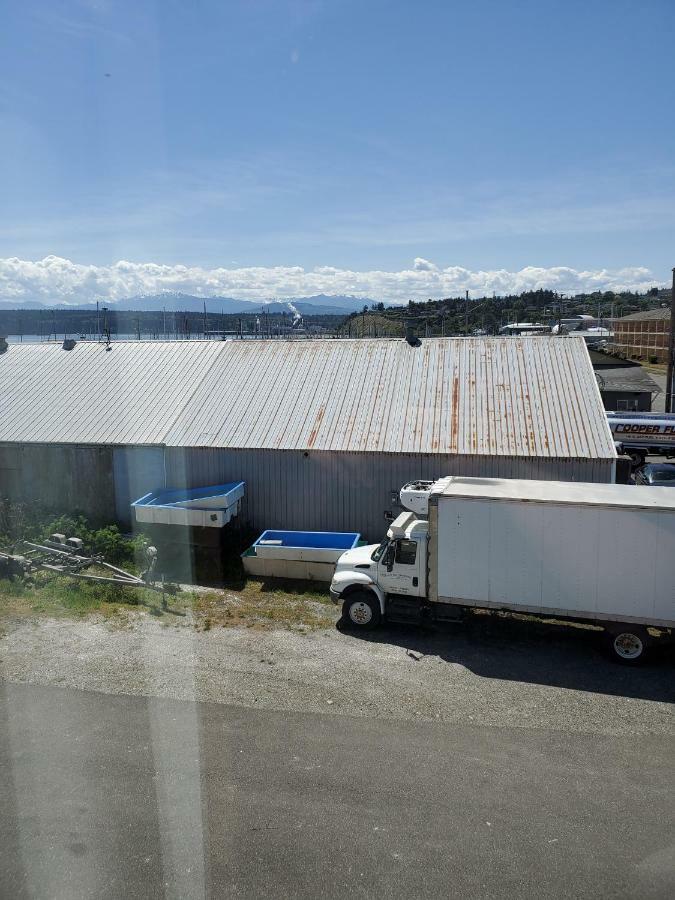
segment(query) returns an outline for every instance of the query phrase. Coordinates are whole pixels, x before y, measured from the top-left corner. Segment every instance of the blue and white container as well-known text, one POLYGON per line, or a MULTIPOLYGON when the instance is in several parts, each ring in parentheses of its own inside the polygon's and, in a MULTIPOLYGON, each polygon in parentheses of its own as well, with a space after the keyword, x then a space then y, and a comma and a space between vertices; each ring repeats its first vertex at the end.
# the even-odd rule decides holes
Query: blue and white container
POLYGON ((142 523, 178 525, 221 528, 232 520, 239 513, 245 488, 245 482, 234 482, 226 484, 215 485, 192 489, 154 491, 147 494, 132 503, 136 521, 142 523))
POLYGON ((308 580, 331 581, 337 560, 344 552, 357 546, 360 538, 360 533, 283 531, 266 530, 242 556, 242 562, 245 570, 250 574, 262 577, 274 577, 308 580))

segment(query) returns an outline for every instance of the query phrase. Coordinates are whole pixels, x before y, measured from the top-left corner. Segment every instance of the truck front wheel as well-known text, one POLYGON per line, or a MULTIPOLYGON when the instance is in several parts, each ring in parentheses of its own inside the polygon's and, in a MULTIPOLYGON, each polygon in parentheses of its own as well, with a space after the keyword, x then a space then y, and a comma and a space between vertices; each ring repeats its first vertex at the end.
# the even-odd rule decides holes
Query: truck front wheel
POLYGON ((606 634, 606 638, 608 649, 614 661, 618 662, 624 665, 641 665, 647 656, 648 646, 648 635, 646 629, 628 626, 624 628, 616 629, 606 634))
POLYGON ((378 598, 370 591, 357 591, 348 595, 343 604, 343 617, 349 624, 362 629, 373 629, 381 622, 381 615, 378 598))

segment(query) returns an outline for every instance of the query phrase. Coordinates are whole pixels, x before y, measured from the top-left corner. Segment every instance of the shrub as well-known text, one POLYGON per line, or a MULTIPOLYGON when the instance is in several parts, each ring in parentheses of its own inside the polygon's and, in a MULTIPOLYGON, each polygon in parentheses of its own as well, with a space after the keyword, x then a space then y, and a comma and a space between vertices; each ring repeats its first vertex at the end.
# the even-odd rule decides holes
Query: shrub
POLYGON ((27 540, 39 543, 50 538, 53 533, 60 533, 68 537, 79 537, 83 542, 83 551, 87 554, 100 555, 113 564, 132 564, 143 546, 143 537, 129 538, 124 536, 114 523, 98 529, 93 528, 85 516, 80 514, 66 514, 54 517, 36 504, 12 503, 8 501, 0 501, 0 546, 8 546, 22 540, 27 540))

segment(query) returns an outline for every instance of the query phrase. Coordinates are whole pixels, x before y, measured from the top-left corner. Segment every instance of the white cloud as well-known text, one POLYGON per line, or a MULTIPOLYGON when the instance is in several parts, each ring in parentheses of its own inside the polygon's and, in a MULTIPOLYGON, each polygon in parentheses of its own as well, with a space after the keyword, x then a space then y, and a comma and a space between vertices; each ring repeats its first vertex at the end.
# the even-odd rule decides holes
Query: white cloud
POLYGON ((442 269, 422 258, 415 258, 412 269, 355 271, 328 266, 307 270, 298 266, 211 268, 120 261, 108 266, 83 265, 53 255, 37 261, 10 258, 0 259, 0 301, 20 301, 34 300, 44 303, 80 303, 100 300, 112 303, 127 297, 173 291, 202 296, 227 296, 255 301, 306 296, 321 293, 332 295, 344 294, 393 303, 458 295, 468 289, 472 295, 517 293, 540 288, 549 288, 568 293, 598 290, 644 290, 659 283, 647 268, 632 267, 615 270, 578 270, 563 266, 546 268, 529 266, 519 270, 472 271, 456 265, 442 269))
POLYGON ((415 257, 413 267, 415 271, 438 271, 437 266, 433 263, 421 257, 415 257))

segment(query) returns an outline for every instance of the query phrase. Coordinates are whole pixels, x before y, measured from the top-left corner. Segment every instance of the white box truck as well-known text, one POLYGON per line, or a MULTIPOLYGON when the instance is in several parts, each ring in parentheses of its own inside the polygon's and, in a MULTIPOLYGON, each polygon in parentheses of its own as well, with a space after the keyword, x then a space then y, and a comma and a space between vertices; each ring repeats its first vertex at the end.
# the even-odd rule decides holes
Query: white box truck
POLYGON ((339 558, 330 589, 332 599, 343 604, 344 619, 357 628, 372 628, 383 620, 414 622, 460 619, 468 610, 507 611, 588 623, 604 628, 614 659, 631 665, 642 661, 652 641, 670 637, 675 626, 675 491, 671 488, 482 478, 450 477, 434 482, 415 482, 401 488, 401 503, 408 509, 395 519, 381 544, 350 549, 339 558))

